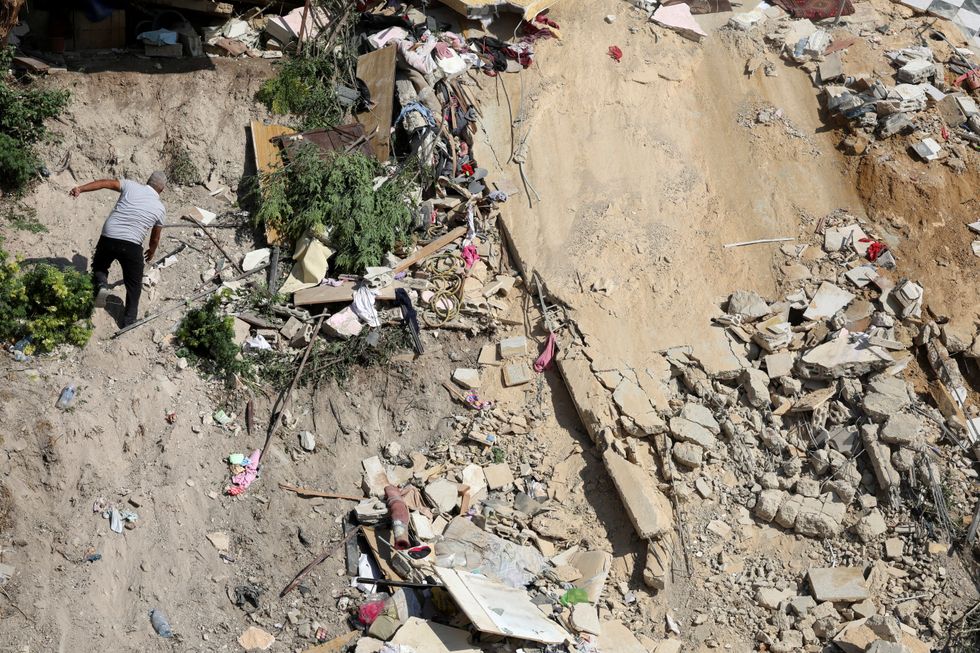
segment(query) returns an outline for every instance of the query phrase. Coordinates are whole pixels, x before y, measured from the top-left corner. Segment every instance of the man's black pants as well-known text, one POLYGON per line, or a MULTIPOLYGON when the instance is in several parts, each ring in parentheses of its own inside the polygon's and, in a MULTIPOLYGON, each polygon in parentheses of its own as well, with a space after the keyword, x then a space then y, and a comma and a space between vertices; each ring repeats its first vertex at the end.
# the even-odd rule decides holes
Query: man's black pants
POLYGON ((122 326, 126 326, 136 321, 138 314, 138 306, 141 293, 144 264, 142 245, 128 241, 102 236, 99 240, 94 254, 92 267, 94 283, 96 292, 102 287, 107 285, 109 268, 114 261, 118 261, 122 269, 126 295, 125 315, 122 326))

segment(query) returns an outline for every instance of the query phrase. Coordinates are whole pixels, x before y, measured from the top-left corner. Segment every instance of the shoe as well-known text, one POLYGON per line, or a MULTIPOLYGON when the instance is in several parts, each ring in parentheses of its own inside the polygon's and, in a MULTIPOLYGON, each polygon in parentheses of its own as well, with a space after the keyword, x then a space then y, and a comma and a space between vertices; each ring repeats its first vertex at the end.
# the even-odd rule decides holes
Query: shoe
POLYGON ((95 308, 103 308, 106 306, 107 300, 110 294, 110 289, 106 286, 100 286, 96 294, 95 301, 95 308))

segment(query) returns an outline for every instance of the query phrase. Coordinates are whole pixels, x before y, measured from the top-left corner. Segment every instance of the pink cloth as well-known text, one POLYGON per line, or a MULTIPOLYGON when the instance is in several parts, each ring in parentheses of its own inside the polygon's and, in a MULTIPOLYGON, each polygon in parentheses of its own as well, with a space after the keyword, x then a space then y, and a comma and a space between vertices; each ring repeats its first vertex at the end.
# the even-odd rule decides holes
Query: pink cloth
POLYGON ((435 44, 435 55, 437 59, 448 59, 454 57, 455 53, 449 45, 440 41, 435 44))
POLYGON ((550 332, 544 350, 534 363, 534 367, 535 371, 540 373, 550 368, 556 349, 556 333, 550 332))
POLYGON ((476 247, 472 245, 466 245, 463 249, 461 253, 466 269, 470 269, 480 258, 476 247))
POLYGON ((228 487, 226 490, 227 495, 236 496, 244 493, 257 477, 261 453, 259 449, 254 450, 249 458, 249 462, 244 471, 232 477, 232 481, 233 485, 228 487))

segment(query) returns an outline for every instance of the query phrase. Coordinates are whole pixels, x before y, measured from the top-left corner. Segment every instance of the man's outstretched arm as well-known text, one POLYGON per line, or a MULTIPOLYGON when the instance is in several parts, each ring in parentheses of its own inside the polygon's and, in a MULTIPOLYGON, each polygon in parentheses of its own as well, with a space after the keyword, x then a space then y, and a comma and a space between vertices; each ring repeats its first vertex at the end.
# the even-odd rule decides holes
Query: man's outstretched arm
POLYGON ((151 263, 160 241, 162 232, 162 227, 158 224, 153 227, 151 231, 148 248, 143 256, 146 263, 151 263))
POLYGON ((106 189, 121 192, 121 182, 117 179, 101 179, 79 186, 72 188, 68 193, 73 197, 77 197, 82 193, 106 189))

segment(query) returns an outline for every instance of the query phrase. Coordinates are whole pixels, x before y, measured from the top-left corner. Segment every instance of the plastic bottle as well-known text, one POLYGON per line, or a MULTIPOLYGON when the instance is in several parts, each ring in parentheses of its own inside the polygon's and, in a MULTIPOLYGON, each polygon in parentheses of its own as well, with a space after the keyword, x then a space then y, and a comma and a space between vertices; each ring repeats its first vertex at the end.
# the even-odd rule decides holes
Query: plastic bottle
POLYGON ((167 638, 171 638, 173 634, 171 626, 167 617, 161 610, 154 608, 149 613, 151 623, 155 631, 162 637, 167 638))
POLYGON ((56 405, 58 409, 65 410, 70 407, 76 398, 77 390, 76 386, 74 384, 70 384, 62 390, 56 405))

